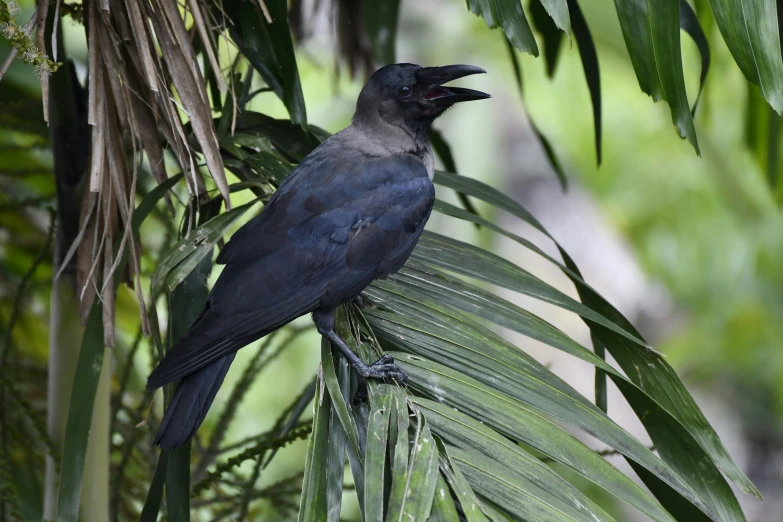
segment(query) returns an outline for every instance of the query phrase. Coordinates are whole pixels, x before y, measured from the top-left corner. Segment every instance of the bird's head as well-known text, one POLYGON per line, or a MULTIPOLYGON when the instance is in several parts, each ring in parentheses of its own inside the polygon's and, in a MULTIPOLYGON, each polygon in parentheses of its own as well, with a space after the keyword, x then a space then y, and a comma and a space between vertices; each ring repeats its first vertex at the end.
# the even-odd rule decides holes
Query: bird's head
POLYGON ((432 122, 450 107, 459 102, 490 98, 490 95, 480 91, 464 88, 444 86, 445 83, 470 75, 487 72, 478 67, 469 65, 453 65, 437 67, 423 67, 413 64, 402 63, 384 66, 374 73, 363 88, 358 99, 354 121, 372 121, 378 117, 390 124, 405 127, 418 135, 427 133, 432 122))

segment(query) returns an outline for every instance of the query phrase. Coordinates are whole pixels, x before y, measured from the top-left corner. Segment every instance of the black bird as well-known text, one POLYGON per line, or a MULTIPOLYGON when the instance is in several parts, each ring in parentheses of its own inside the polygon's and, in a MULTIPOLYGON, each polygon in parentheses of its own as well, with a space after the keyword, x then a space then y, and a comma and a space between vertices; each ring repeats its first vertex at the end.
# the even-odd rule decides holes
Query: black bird
POLYGON ((217 263, 226 265, 208 297, 203 311, 185 336, 175 344, 150 375, 146 385, 148 392, 180 379, 154 441, 165 450, 175 450, 192 437, 203 420, 238 350, 310 311, 319 333, 339 349, 362 377, 407 380, 404 373, 387 354, 370 366, 363 363, 334 331, 335 308, 354 299, 376 278, 383 278, 400 269, 417 243, 434 204, 433 155, 428 136, 432 122, 456 102, 490 98, 488 94, 469 89, 443 86, 446 82, 485 71, 469 64, 425 68, 412 64, 393 64, 377 70, 362 89, 351 125, 323 142, 292 171, 262 211, 234 234, 217 258, 217 263))

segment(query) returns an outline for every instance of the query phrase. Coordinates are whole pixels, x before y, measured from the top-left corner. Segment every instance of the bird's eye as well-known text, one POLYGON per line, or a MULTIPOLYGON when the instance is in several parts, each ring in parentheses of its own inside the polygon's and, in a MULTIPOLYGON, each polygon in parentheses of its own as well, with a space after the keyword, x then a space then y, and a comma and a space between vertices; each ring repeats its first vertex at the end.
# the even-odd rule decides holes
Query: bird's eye
POLYGON ((403 85, 403 86, 399 88, 399 95, 402 97, 406 97, 410 96, 411 92, 411 88, 407 85, 403 85))

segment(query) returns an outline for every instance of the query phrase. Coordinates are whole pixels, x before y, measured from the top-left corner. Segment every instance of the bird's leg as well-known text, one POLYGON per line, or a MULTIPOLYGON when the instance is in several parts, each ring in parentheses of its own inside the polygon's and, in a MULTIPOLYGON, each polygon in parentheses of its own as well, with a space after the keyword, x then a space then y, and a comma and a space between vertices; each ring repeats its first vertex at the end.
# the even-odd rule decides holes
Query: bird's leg
POLYGON ((354 405, 360 404, 366 402, 368 398, 367 382, 364 377, 359 376, 357 380, 357 388, 353 400, 354 405))
POLYGON ((363 297, 359 294, 350 300, 355 305, 361 310, 364 308, 364 301, 363 297))
POLYGON ((365 364, 334 331, 334 310, 326 312, 317 310, 313 312, 313 320, 319 333, 341 352, 344 357, 348 360, 360 376, 364 378, 374 378, 378 379, 387 378, 392 378, 404 385, 407 381, 407 374, 393 363, 393 358, 387 354, 384 355, 374 363, 370 365, 365 364))

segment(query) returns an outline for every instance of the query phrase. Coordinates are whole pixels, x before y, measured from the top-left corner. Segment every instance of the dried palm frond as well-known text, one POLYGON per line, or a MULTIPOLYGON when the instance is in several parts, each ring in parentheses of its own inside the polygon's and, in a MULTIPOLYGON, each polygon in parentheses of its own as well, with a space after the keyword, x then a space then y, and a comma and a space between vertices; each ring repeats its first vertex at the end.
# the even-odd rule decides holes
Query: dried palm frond
MULTIPOLYGON (((88 122, 91 127, 91 140, 79 232, 61 267, 75 256, 78 289, 81 301, 80 311, 84 321, 98 296, 103 309, 105 342, 114 345, 114 292, 113 277, 127 248, 129 261, 125 281, 135 284, 145 333, 149 333, 140 281, 140 244, 131 227, 142 152, 146 154, 152 174, 159 184, 167 179, 164 163, 164 150, 168 149, 184 171, 188 192, 193 197, 205 194, 206 186, 198 167, 197 152, 201 154, 216 186, 230 208, 229 192, 214 125, 210 100, 192 41, 198 37, 221 92, 228 89, 220 73, 217 49, 218 29, 206 22, 208 6, 203 0, 188 0, 186 7, 173 0, 94 0, 84 3, 84 20, 88 42, 88 122), (186 28, 186 18, 193 21, 193 32, 186 28), (188 142, 191 130, 195 143, 188 142)), ((48 3, 42 0, 36 15, 38 45, 41 49, 48 3)), ((45 99, 47 90, 44 74, 41 79, 45 99)))
MULTIPOLYGON (((60 272, 75 264, 81 315, 84 321, 98 298, 103 313, 105 341, 109 346, 114 344, 114 275, 127 257, 122 279, 135 288, 142 313, 143 331, 149 333, 141 282, 141 251, 139 239, 131 226, 143 154, 147 158, 150 171, 159 184, 167 180, 164 158, 174 159, 182 169, 190 199, 203 199, 207 186, 198 166, 205 165, 230 209, 229 192, 213 116, 213 107, 221 109, 223 95, 229 100, 232 134, 241 108, 233 89, 236 82, 226 82, 239 60, 247 59, 271 89, 282 99, 295 122, 306 126, 306 114, 291 44, 271 37, 270 31, 284 35, 280 22, 289 12, 284 0, 232 0, 226 3, 195 0, 83 0, 80 9, 57 0, 42 0, 27 29, 40 50, 57 48, 59 17, 67 15, 84 24, 88 41, 87 120, 90 128, 88 161, 85 170, 78 233, 72 233, 73 242, 59 267, 60 272), (218 43, 221 38, 233 49, 252 51, 271 44, 272 52, 255 53, 251 58, 239 56, 226 67, 221 67, 218 43), (258 25, 242 25, 254 12, 259 17, 258 25)), ((336 0, 332 3, 311 0, 305 9, 300 1, 291 6, 291 18, 310 19, 323 5, 329 5, 338 33, 339 48, 352 75, 362 71, 368 75, 376 65, 366 22, 368 5, 360 0, 336 0)), ((46 120, 48 78, 41 76, 46 120)))

